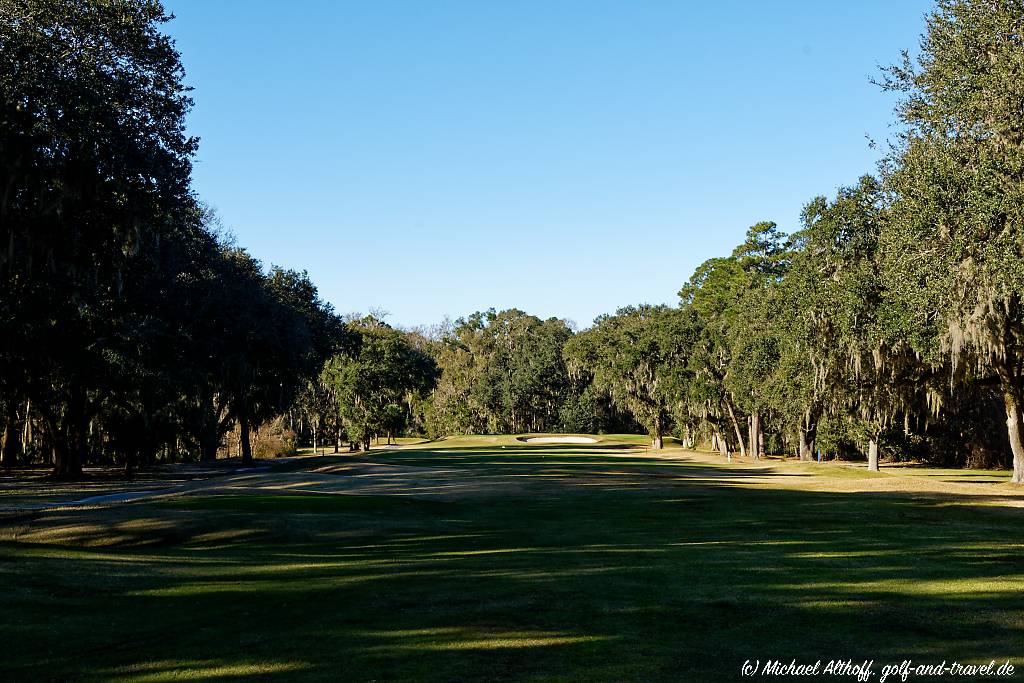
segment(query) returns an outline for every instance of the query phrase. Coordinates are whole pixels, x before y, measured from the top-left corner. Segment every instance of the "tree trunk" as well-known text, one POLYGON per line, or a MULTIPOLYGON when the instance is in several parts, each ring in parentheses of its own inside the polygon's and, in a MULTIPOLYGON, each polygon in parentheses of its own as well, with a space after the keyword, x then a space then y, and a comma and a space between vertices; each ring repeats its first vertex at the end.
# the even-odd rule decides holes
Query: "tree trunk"
POLYGON ((243 408, 240 412, 239 416, 240 438, 240 451, 242 464, 251 464, 253 460, 251 445, 249 418, 245 410, 243 401, 243 408))
POLYGON ((86 413, 86 397, 84 389, 73 388, 67 401, 62 425, 51 412, 47 410, 47 424, 54 451, 54 474, 61 478, 77 478, 81 476, 87 442, 88 419, 86 413))
POLYGON ((720 454, 729 461, 731 462, 731 457, 726 440, 716 433, 716 437, 718 442, 718 446, 720 454))
POLYGON ((799 430, 800 445, 799 446, 799 457, 801 461, 814 461, 815 444, 816 440, 814 431, 805 429, 801 426, 799 430))
POLYGON ((18 443, 18 439, 16 433, 18 427, 17 420, 18 413, 16 403, 12 401, 9 405, 5 419, 2 438, 2 442, 0 442, 0 467, 5 468, 9 468, 14 465, 16 456, 16 447, 18 443))
POLYGON ((747 436, 750 441, 747 442, 748 449, 754 437, 753 432, 753 416, 748 414, 747 421, 747 436))
POLYGON ((735 434, 740 452, 740 456, 745 458, 746 454, 746 450, 744 444, 744 439, 730 401, 726 401, 726 405, 735 434))
POLYGON ((800 461, 810 461, 814 460, 814 456, 816 436, 816 418, 812 416, 812 412, 809 407, 805 412, 803 419, 798 427, 800 441, 799 452, 800 461))
POLYGON ((819 413, 817 409, 813 410, 809 407, 805 413, 803 429, 801 430, 807 445, 807 460, 814 460, 815 456, 817 421, 819 413))
POLYGON ((868 456, 868 470, 873 471, 879 471, 879 457, 878 444, 876 439, 872 439, 869 441, 868 456))
POLYGON ((760 428, 760 419, 758 422, 757 459, 766 458, 765 439, 764 431, 760 428))
POLYGON ((759 413, 753 412, 749 419, 749 451, 755 460, 760 458, 761 441, 760 432, 760 418, 759 413))
POLYGON ((200 456, 201 462, 207 463, 215 461, 222 434, 222 417, 212 395, 203 396, 202 413, 202 422, 199 435, 200 447, 200 456))
POLYGON ((219 442, 219 437, 215 430, 206 429, 202 436, 200 446, 201 452, 200 454, 201 462, 211 462, 215 461, 219 442))
POLYGON ((652 449, 659 450, 663 448, 663 428, 662 419, 659 414, 655 419, 653 427, 652 442, 652 449))
POLYGON ((59 478, 77 478, 81 476, 84 457, 82 452, 85 442, 77 430, 69 426, 66 432, 65 438, 54 437, 55 473, 59 478))
POLYGON ((1013 458, 1013 472, 1011 482, 1016 483, 1024 483, 1024 423, 1022 423, 1022 416, 1021 393, 1019 388, 1004 380, 1004 401, 1007 417, 1007 430, 1013 458))
POLYGON ((20 453, 27 453, 30 446, 34 444, 36 436, 33 426, 33 415, 31 407, 31 400, 27 399, 25 405, 23 425, 20 441, 20 453))

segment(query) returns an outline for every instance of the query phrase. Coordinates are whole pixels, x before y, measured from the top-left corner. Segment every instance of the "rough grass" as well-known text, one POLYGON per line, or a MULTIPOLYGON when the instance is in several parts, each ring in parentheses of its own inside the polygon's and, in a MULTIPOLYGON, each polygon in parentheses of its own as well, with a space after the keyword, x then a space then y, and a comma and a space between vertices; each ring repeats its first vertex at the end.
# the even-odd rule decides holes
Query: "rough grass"
MULTIPOLYGON (((1019 656, 1024 630, 1024 549, 1021 511, 1000 504, 1018 490, 992 483, 993 497, 901 491, 902 473, 867 474, 862 469, 789 463, 719 463, 710 458, 654 457, 615 438, 596 445, 524 445, 507 436, 448 440, 370 456, 374 462, 419 469, 434 480, 450 469, 453 485, 475 480, 496 482, 486 495, 412 495, 403 483, 389 493, 248 492, 239 484, 220 496, 203 493, 106 509, 56 512, 0 529, 0 640, 5 678, 13 680, 421 680, 622 681, 735 680, 745 659, 875 659, 876 663, 1003 660, 1019 656), (891 487, 882 492, 844 490, 884 480, 891 487)), ((921 472, 928 486, 958 474, 921 472)))

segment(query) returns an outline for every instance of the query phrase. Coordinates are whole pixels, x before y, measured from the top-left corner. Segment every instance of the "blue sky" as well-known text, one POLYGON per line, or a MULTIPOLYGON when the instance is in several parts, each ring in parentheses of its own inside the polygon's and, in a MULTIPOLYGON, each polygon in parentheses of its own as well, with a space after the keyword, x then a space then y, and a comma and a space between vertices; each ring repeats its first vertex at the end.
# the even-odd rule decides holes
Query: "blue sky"
POLYGON ((687 2, 575 0, 465 2, 169 0, 166 6, 178 17, 167 26, 182 54, 195 101, 188 127, 202 139, 194 170, 195 186, 254 256, 266 262, 307 271, 339 312, 385 310, 392 325, 430 324, 489 308, 517 307, 542 317, 566 317, 585 328, 597 314, 635 303, 677 303, 676 293, 701 261, 730 252, 751 224, 770 219, 791 232, 804 202, 872 171, 880 153, 867 144, 891 136, 893 98, 868 82, 878 69, 917 45, 929 4, 918 0, 839 2, 687 2))

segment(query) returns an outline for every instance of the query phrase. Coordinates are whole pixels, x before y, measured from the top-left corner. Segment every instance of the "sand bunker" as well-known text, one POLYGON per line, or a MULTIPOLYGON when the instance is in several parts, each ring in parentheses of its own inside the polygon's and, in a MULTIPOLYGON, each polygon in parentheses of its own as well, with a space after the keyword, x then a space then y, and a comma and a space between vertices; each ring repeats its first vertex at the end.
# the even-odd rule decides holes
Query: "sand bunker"
POLYGON ((519 437, 520 441, 533 444, 542 444, 546 443, 550 444, 557 443, 582 444, 591 443, 595 443, 599 440, 597 438, 580 436, 543 436, 539 437, 519 437))

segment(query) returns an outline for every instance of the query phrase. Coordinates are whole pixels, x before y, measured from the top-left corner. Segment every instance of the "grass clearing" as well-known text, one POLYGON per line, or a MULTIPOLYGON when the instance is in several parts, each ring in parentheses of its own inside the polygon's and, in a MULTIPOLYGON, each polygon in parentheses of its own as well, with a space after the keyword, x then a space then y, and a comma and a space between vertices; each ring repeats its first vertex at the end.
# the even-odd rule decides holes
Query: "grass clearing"
POLYGON ((1019 489, 1007 485, 957 481, 957 472, 871 475, 851 467, 780 463, 726 463, 677 451, 650 455, 632 440, 612 438, 594 445, 528 445, 510 436, 455 439, 366 455, 367 469, 314 474, 329 458, 311 458, 301 467, 234 480, 220 489, 93 510, 58 511, 0 527, 0 637, 5 644, 4 671, 11 680, 169 680, 223 678, 269 680, 734 680, 745 659, 868 658, 883 662, 1014 659, 1024 636, 1024 546, 1020 533, 1023 511, 1003 503, 1021 498, 1019 489), (324 494, 295 489, 308 481, 351 481, 351 487, 324 494), (289 489, 246 489, 278 476, 289 489), (433 483, 416 490, 413 472, 433 483))

